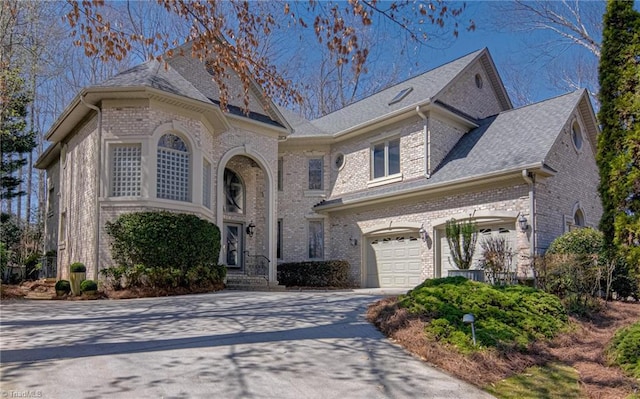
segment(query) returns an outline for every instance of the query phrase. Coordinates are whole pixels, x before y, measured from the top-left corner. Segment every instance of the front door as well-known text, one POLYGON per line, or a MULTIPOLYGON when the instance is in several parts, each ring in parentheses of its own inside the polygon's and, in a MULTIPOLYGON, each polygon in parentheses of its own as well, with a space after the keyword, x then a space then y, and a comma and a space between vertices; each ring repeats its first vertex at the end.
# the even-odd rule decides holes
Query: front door
POLYGON ((236 223, 224 223, 224 234, 223 241, 225 245, 223 250, 225 255, 224 259, 228 268, 241 270, 243 266, 243 228, 242 224, 236 223))

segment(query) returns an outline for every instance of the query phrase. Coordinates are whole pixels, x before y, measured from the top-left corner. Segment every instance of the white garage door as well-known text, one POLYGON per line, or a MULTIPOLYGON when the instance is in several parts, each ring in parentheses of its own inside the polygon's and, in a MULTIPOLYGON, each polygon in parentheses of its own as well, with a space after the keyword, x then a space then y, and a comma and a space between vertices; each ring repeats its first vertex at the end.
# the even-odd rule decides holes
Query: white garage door
POLYGON ((421 258, 420 254, 421 244, 417 234, 400 234, 398 235, 369 239, 367 259, 367 273, 366 286, 388 288, 394 287, 403 288, 412 288, 421 283, 421 258))
MULTIPOLYGON (((501 236, 505 237, 512 251, 516 251, 516 233, 513 224, 502 224, 498 225, 482 226, 478 228, 479 233, 471 267, 472 269, 479 268, 479 263, 482 257, 482 252, 481 243, 483 239, 492 236, 497 237, 501 236)), ((440 249, 441 277, 447 277, 448 273, 448 270, 457 270, 450 253, 450 250, 443 230, 440 234, 440 249)))

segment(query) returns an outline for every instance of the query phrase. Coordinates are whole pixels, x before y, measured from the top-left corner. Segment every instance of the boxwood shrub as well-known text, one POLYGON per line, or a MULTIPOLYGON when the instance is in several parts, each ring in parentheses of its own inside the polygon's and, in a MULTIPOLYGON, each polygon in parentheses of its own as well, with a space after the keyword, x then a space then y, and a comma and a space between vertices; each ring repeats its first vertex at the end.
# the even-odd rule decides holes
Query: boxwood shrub
POLYGON ((315 261, 284 263, 278 265, 278 279, 279 283, 289 287, 292 286, 317 287, 330 287, 345 288, 352 285, 349 276, 350 264, 344 260, 330 260, 328 261, 315 261))
POLYGON ((55 285, 55 290, 58 291, 62 291, 66 293, 69 293, 71 290, 71 286, 69 281, 67 280, 58 280, 55 285))
POLYGON ((69 266, 70 270, 70 272, 75 273, 82 272, 86 272, 86 268, 84 264, 80 262, 74 262, 69 266))
POLYGON ((207 264, 212 265, 217 263, 220 249, 220 231, 216 225, 194 215, 173 213, 165 211, 158 212, 138 212, 121 215, 115 222, 107 222, 106 231, 112 238, 112 257, 121 265, 130 266, 141 264, 153 268, 177 268, 185 271, 193 266, 207 264))
POLYGON ((123 214, 115 221, 106 223, 106 230, 112 239, 111 244, 112 256, 119 266, 101 270, 101 274, 106 278, 107 286, 117 290, 124 287, 147 286, 158 288, 191 287, 201 287, 222 282, 226 274, 226 268, 217 264, 220 250, 220 231, 216 225, 193 215, 162 211, 158 212, 142 212, 123 214))
POLYGON ((98 287, 98 284, 93 280, 86 280, 82 281, 80 286, 81 290, 81 292, 92 291, 97 291, 98 287))

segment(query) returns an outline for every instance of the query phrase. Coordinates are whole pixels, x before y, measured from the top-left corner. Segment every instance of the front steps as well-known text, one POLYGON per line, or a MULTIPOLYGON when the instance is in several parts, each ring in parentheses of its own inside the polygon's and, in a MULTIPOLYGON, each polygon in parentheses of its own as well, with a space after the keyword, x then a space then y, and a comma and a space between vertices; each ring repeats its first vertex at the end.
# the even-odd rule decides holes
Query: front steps
POLYGON ((225 288, 230 290, 253 291, 285 291, 287 287, 273 283, 269 283, 266 277, 262 276, 248 276, 241 274, 229 273, 226 278, 225 288))

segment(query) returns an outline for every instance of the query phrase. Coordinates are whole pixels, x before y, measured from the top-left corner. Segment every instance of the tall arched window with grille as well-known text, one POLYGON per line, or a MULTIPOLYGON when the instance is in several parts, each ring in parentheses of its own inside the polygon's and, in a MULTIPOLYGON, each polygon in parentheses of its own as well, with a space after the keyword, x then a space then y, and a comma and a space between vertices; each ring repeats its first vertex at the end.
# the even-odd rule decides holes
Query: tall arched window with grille
POLYGON ((157 198, 189 202, 191 200, 190 191, 190 152, 184 140, 173 134, 165 134, 158 140, 157 159, 157 198))

